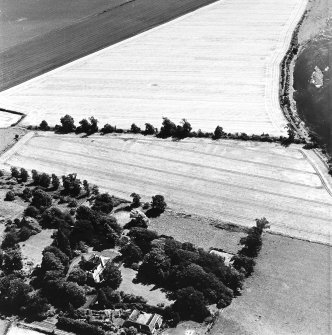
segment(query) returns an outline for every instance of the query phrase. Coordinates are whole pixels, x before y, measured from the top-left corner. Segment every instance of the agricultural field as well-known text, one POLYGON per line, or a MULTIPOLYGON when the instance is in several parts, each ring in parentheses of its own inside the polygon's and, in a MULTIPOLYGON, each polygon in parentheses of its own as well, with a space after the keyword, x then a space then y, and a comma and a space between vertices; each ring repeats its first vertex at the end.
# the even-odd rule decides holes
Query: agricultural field
POLYGON ((257 259, 254 274, 246 280, 242 294, 233 301, 231 305, 221 311, 220 316, 209 334, 214 335, 226 334, 231 335, 246 335, 267 334, 290 335, 288 334, 309 335, 315 334, 326 335, 331 334, 331 247, 270 234, 263 234, 263 247, 257 259))
POLYGON ((49 0, 32 0, 28 1, 20 0, 2 2, 0 17, 0 61, 1 65, 0 78, 0 90, 11 87, 69 62, 118 42, 206 5, 217 0, 97 0, 93 1, 83 0, 59 0, 55 1, 49 0))
POLYGON ((286 134, 285 121, 279 106, 279 65, 290 43, 292 32, 304 11, 307 1, 299 0, 221 0, 170 22, 97 52, 2 92, 0 96, 3 108, 11 109, 28 114, 22 123, 37 125, 44 119, 51 125, 58 123, 61 116, 67 113, 72 115, 76 120, 93 115, 102 123, 108 122, 127 129, 134 122, 141 126, 147 121, 159 127, 162 116, 167 116, 177 122, 183 118, 187 118, 195 128, 211 132, 219 123, 226 132, 267 133, 278 136, 286 134))
POLYGON ((107 136, 96 135, 85 138, 73 135, 58 135, 40 132, 34 138, 30 132, 15 146, 0 158, 0 165, 8 169, 12 166, 23 167, 60 175, 77 172, 80 179, 86 179, 117 196, 129 199, 131 193, 136 192, 142 195, 144 201, 150 201, 152 195, 159 194, 164 195, 170 208, 178 212, 190 213, 218 220, 223 224, 229 223, 249 227, 253 225, 255 218, 267 217, 271 224, 271 232, 324 243, 331 243, 331 225, 332 209, 331 186, 323 164, 313 151, 303 150, 301 146, 295 145, 286 148, 276 144, 224 140, 218 141, 199 139, 190 139, 181 141, 163 140, 139 135, 107 136))

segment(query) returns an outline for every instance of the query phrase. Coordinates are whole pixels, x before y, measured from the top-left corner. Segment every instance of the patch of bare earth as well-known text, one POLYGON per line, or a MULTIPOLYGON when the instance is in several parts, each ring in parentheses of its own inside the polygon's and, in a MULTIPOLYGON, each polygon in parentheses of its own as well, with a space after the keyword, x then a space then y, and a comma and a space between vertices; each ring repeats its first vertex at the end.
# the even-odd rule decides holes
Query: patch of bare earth
POLYGON ((210 334, 215 335, 254 335, 258 334, 269 335, 287 335, 291 334, 308 335, 318 334, 323 335, 331 334, 331 322, 332 318, 331 309, 331 247, 327 246, 269 234, 265 234, 263 238, 263 247, 257 261, 253 276, 246 280, 242 296, 236 298, 230 306, 221 311, 220 316, 210 334))
MULTIPOLYGON (((0 128, 0 151, 0 155, 7 150, 17 142, 18 141, 14 138, 17 134, 19 139, 20 138, 25 134, 28 132, 25 128, 17 127, 13 127, 9 128, 0 128)), ((0 121, 1 121, 1 117, 7 113, 1 112, 0 113, 0 121)), ((0 123, 0 127, 1 127, 1 122, 0 123)))

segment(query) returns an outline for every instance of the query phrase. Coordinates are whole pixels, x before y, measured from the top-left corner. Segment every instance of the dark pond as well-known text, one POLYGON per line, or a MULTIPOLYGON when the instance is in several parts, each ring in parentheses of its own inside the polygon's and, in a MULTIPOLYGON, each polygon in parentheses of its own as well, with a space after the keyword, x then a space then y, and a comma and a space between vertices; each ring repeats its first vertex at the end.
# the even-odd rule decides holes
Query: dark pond
POLYGON ((315 132, 321 143, 326 144, 329 152, 332 153, 332 85, 331 81, 332 71, 332 28, 330 33, 326 32, 315 39, 309 42, 298 58, 295 68, 294 75, 294 87, 297 91, 294 95, 297 104, 297 108, 300 117, 304 120, 311 130, 315 132))

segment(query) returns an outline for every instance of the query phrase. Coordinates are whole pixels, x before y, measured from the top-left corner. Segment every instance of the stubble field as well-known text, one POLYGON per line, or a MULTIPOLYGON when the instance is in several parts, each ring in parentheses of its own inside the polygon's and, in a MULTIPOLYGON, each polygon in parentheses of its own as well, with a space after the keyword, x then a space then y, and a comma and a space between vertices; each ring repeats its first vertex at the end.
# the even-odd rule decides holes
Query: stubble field
POLYGON ((23 124, 39 124, 44 118, 52 125, 58 123, 61 116, 67 113, 78 119, 93 115, 102 123, 110 122, 126 129, 134 122, 141 126, 147 121, 159 126, 163 115, 178 121, 182 118, 187 118, 195 129, 212 130, 219 124, 228 132, 265 133, 278 136, 285 133, 285 121, 279 106, 279 64, 289 45, 293 29, 304 12, 306 1, 298 0, 222 0, 165 24, 45 74, 1 93, 2 107, 29 114, 23 124))
POLYGON ((253 226, 253 219, 265 216, 271 223, 273 232, 330 244, 332 209, 332 201, 329 182, 320 166, 321 162, 312 151, 304 151, 300 146, 282 147, 278 144, 254 143, 235 141, 217 141, 192 139, 178 142, 140 136, 105 136, 95 135, 88 138, 82 138, 72 135, 55 135, 51 133, 41 133, 34 138, 30 132, 18 144, 2 156, 0 163, 9 169, 10 165, 43 171, 60 175, 76 171, 81 179, 86 179, 115 195, 127 198, 133 192, 140 193, 146 201, 154 194, 163 194, 172 209, 211 218, 244 226, 253 226))

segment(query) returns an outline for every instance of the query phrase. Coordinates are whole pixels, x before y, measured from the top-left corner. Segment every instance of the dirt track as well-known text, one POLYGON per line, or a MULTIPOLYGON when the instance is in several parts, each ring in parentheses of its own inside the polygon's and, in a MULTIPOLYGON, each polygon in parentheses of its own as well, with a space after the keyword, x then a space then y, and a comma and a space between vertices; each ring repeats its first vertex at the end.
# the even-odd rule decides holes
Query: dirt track
POLYGON ((255 143, 232 141, 213 142, 204 140, 188 140, 176 142, 141 137, 102 137, 98 135, 84 139, 73 136, 42 134, 38 137, 24 139, 4 155, 0 160, 6 164, 58 174, 77 172, 82 179, 86 179, 119 196, 127 197, 133 192, 139 192, 148 201, 152 195, 159 193, 164 194, 170 207, 178 211, 184 211, 246 226, 252 226, 254 218, 266 216, 272 224, 272 231, 305 239, 331 244, 332 199, 319 178, 329 181, 314 169, 313 164, 319 166, 320 162, 313 152, 305 152, 309 159, 304 155, 300 146, 284 148, 276 144, 255 143))

